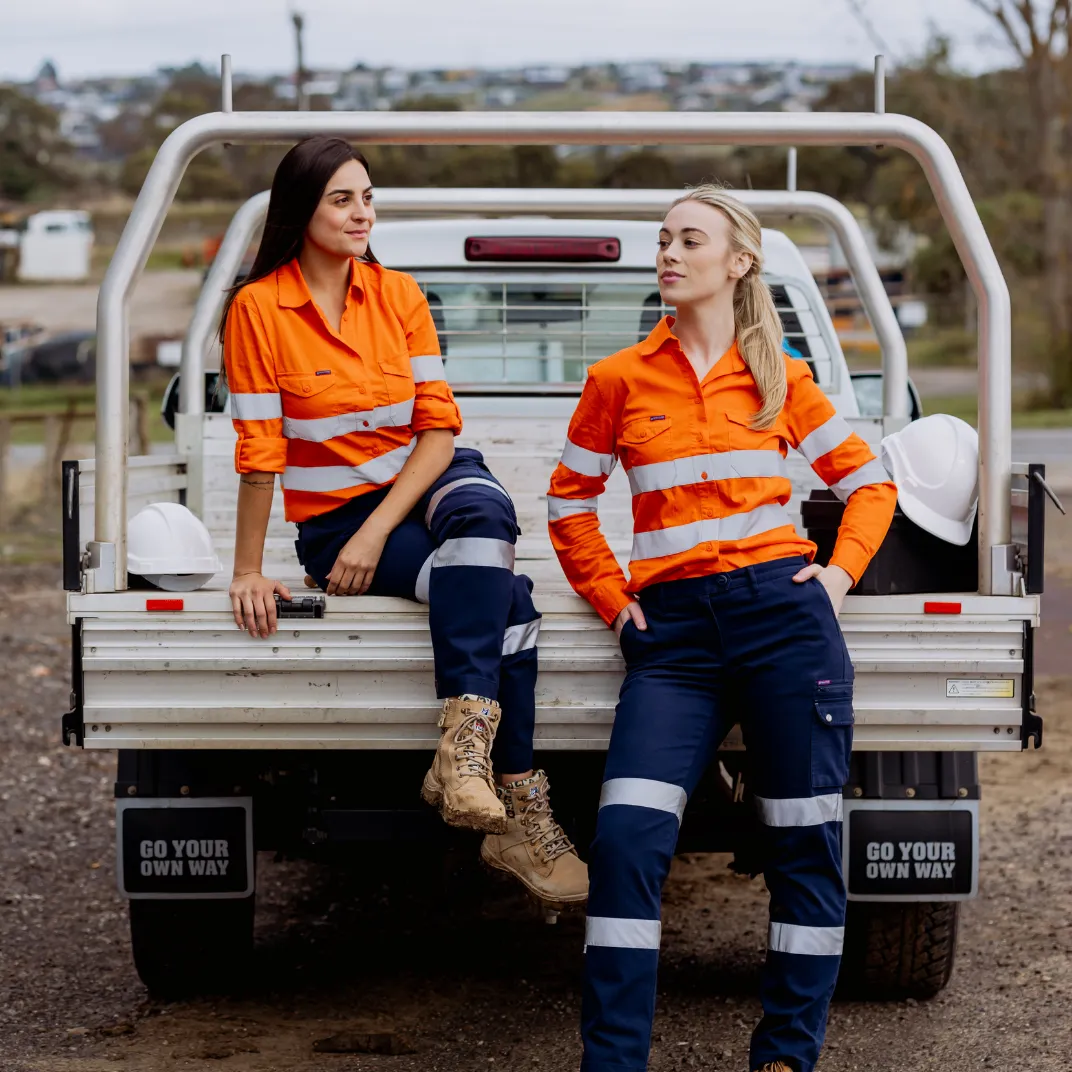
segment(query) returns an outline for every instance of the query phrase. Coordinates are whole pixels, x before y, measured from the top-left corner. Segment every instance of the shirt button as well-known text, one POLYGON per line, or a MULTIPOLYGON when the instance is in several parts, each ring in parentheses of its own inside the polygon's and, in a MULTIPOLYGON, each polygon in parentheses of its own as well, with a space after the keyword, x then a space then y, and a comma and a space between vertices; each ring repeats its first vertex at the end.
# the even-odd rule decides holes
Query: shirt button
POLYGON ((708 478, 708 473, 704 470, 701 474, 701 479, 703 480, 707 480, 708 478))
POLYGON ((308 384, 303 384, 302 389, 304 394, 309 394, 311 390, 311 386, 308 384))
POLYGON ((367 428, 368 427, 370 426, 369 421, 365 420, 364 422, 363 420, 363 426, 367 428))

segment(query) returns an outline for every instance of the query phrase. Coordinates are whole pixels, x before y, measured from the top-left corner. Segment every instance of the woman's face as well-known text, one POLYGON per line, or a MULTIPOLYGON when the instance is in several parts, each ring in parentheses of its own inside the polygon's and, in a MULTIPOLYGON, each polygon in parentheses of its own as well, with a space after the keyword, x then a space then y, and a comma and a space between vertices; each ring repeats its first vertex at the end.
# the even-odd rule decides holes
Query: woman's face
POLYGON ((365 167, 356 160, 349 160, 336 171, 328 182, 305 232, 306 239, 328 253, 344 258, 364 256, 368 248, 370 232, 376 217, 372 202, 372 184, 365 167))
POLYGON ((730 222, 722 212, 700 201, 686 200, 670 209, 659 232, 659 246, 656 261, 660 293, 663 301, 672 306, 702 302, 728 289, 731 293, 738 279, 746 274, 752 262, 751 254, 733 251, 730 240, 730 222))

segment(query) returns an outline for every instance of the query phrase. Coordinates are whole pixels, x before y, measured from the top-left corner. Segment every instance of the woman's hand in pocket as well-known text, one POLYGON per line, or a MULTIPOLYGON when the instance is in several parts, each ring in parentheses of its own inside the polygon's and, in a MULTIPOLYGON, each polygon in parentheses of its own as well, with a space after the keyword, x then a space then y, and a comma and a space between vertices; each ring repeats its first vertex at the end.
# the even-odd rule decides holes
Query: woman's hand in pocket
POLYGON ((328 585, 326 590, 328 595, 362 595, 367 591, 372 581, 386 542, 388 532, 382 532, 367 521, 342 548, 331 571, 327 577, 328 585))
POLYGON ((248 631, 251 636, 265 638, 276 632, 276 609, 274 596, 277 592, 283 599, 289 601, 292 597, 288 588, 280 582, 264 577, 259 571, 234 575, 229 590, 234 617, 238 628, 248 631))
POLYGON ((639 602, 632 601, 624 607, 615 620, 613 626, 616 636, 620 638, 623 629, 627 621, 632 620, 640 631, 647 631, 646 620, 639 602))
POLYGON ((854 583, 850 575, 840 567, 835 565, 823 567, 813 563, 800 571, 792 579, 797 583, 803 583, 812 578, 817 578, 826 591, 832 605, 836 617, 839 616, 845 596, 852 587, 854 583))

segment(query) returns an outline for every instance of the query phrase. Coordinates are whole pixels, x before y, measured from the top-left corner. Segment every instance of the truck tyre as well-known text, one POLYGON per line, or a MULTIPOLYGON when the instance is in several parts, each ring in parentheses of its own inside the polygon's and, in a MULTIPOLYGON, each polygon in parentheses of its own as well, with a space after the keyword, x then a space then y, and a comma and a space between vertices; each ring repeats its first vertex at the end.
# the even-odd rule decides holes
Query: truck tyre
POLYGON ((139 976, 154 997, 169 999, 220 991, 241 981, 249 965, 253 945, 254 895, 246 898, 179 900, 132 899, 129 903, 133 959, 139 976))
POLYGON ((955 959, 959 908, 959 902, 922 902, 884 903, 850 902, 848 906, 845 945, 839 978, 839 991, 847 998, 924 999, 933 997, 946 986, 951 976, 955 959))

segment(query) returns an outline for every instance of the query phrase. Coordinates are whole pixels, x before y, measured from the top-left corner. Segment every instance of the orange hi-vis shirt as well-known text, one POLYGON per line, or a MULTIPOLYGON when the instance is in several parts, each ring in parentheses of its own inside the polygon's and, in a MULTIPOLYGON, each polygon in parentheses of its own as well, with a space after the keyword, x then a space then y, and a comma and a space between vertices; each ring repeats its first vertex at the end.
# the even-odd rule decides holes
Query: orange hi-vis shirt
POLYGON ((814 556, 816 545, 798 534, 785 507, 793 492, 785 461, 788 446, 799 450, 826 484, 847 503, 832 560, 857 582, 887 533, 896 502, 896 488, 863 440, 855 434, 814 381, 806 361, 787 358, 788 396, 772 429, 756 430, 750 424, 760 405, 759 391, 735 344, 700 382, 672 331, 674 320, 668 316, 641 342, 591 366, 548 495, 550 537, 568 581, 610 625, 633 595, 653 583, 707 575, 794 555, 814 556), (597 501, 617 460, 626 468, 632 493, 634 533, 628 582, 599 528, 597 501))
POLYGON ((230 409, 238 436, 235 454, 236 471, 281 473, 286 519, 297 523, 322 514, 363 493, 393 483, 414 448, 417 433, 430 429, 461 430, 461 416, 445 376, 436 330, 425 298, 412 276, 354 259, 350 287, 339 331, 333 330, 314 301, 295 259, 281 268, 240 290, 229 311, 225 333, 224 356, 230 392, 230 409))

